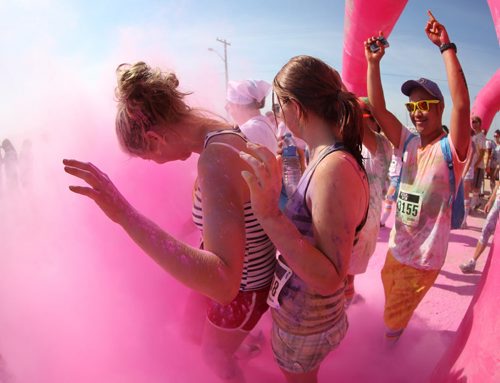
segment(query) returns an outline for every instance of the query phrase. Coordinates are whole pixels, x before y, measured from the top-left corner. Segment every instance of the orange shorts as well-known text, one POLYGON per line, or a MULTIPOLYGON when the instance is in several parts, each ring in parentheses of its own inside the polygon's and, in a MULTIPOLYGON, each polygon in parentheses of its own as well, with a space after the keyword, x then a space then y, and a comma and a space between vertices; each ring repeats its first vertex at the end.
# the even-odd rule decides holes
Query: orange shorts
POLYGON ((251 331, 255 326, 263 314, 268 310, 267 297, 269 291, 269 287, 263 289, 252 291, 240 291, 234 300, 230 303, 226 305, 222 305, 212 300, 208 302, 207 318, 214 326, 225 329, 229 329, 251 331))
POLYGON ((390 250, 387 254, 385 263, 381 272, 385 295, 384 317, 384 321, 387 328, 392 331, 398 331, 404 329, 407 325, 418 305, 435 281, 440 271, 441 270, 427 270, 417 269, 401 263, 394 258, 390 250))

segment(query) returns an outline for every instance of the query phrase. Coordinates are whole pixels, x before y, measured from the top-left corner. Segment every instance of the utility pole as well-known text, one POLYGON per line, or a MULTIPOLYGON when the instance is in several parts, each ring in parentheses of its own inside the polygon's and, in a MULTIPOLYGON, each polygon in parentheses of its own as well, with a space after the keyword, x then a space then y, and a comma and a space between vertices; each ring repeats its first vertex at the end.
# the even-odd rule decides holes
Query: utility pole
POLYGON ((230 46, 231 44, 227 41, 224 39, 217 38, 216 40, 224 45, 224 56, 222 56, 216 51, 212 48, 208 48, 208 50, 213 52, 219 56, 221 58, 224 63, 225 69, 225 87, 227 91, 228 83, 228 68, 227 49, 228 44, 230 46))
POLYGON ((228 67, 227 52, 227 48, 228 44, 230 46, 231 44, 224 39, 217 38, 216 40, 224 45, 224 56, 225 74, 225 85, 227 90, 228 84, 228 67))

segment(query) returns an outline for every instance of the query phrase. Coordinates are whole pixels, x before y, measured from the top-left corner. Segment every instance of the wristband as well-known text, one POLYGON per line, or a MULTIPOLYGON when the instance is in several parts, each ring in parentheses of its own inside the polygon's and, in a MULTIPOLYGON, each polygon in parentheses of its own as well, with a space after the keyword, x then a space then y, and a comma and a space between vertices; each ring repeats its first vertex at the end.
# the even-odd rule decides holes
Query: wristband
POLYGON ((455 44, 453 43, 443 43, 439 48, 441 53, 449 49, 453 49, 457 54, 457 48, 455 44))

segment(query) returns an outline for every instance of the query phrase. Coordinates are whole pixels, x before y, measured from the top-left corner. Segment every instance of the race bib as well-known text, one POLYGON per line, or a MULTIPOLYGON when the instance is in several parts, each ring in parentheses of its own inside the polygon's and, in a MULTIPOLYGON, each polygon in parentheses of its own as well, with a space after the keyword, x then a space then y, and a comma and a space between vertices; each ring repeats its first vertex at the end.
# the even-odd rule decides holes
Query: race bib
POLYGON ((404 190, 400 189, 397 200, 397 213, 400 220, 403 224, 414 227, 418 225, 421 212, 422 202, 422 194, 420 193, 408 192, 404 190))
POLYGON ((271 286, 267 299, 267 304, 271 307, 276 308, 280 307, 278 299, 281 291, 287 282, 293 274, 292 270, 285 264, 281 261, 278 255, 276 267, 271 286))

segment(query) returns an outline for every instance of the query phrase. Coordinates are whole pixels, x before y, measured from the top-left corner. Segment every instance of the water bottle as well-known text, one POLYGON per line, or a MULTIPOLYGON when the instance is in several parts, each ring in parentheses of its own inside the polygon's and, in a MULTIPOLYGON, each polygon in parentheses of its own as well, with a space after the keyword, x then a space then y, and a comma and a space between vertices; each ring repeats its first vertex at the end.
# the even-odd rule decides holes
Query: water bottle
POLYGON ((292 133, 286 133, 283 140, 282 155, 283 177, 283 181, 286 193, 289 199, 295 191, 301 177, 301 169, 299 157, 296 144, 291 134, 292 133))

